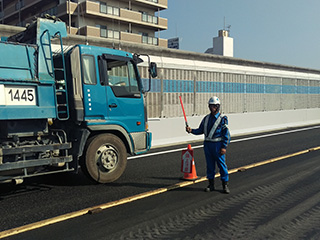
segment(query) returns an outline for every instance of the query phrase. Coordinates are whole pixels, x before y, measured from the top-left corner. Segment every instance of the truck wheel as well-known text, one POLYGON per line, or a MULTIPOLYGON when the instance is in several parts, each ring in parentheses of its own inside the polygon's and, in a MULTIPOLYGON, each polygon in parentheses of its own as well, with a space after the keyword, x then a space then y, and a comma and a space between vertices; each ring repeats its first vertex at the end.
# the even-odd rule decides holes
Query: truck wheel
POLYGON ((116 136, 112 134, 100 134, 88 140, 86 147, 84 158, 81 165, 83 171, 91 178, 95 181, 101 183, 108 183, 112 182, 116 180, 121 176, 124 171, 126 167, 127 161, 127 152, 124 144, 121 139, 116 136))

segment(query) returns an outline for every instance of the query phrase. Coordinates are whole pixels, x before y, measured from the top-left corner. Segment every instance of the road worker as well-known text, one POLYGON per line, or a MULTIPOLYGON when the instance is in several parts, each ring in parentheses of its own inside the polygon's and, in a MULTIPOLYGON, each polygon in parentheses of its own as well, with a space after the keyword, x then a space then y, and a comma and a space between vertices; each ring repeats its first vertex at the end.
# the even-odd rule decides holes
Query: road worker
POLYGON ((209 99, 208 103, 210 114, 206 115, 201 122, 199 128, 193 129, 187 125, 186 130, 188 132, 197 135, 204 134, 204 151, 206 159, 207 167, 207 176, 209 183, 208 187, 204 189, 206 192, 215 191, 214 183, 215 173, 216 164, 219 169, 224 193, 230 193, 228 186, 229 176, 227 167, 225 157, 227 146, 230 141, 230 134, 228 128, 228 121, 227 117, 220 114, 220 99, 215 96, 209 99))

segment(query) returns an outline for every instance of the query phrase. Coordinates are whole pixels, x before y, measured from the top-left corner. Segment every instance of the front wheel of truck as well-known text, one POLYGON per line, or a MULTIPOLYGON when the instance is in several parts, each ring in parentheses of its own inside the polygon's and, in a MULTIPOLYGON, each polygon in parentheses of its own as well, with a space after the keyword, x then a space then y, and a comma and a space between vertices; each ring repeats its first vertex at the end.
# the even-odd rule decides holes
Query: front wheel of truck
POLYGON ((127 161, 127 152, 124 144, 121 139, 116 136, 112 134, 100 134, 89 139, 86 145, 85 152, 81 163, 81 167, 84 173, 95 181, 99 183, 109 183, 114 181, 118 179, 123 173, 126 167, 127 161))

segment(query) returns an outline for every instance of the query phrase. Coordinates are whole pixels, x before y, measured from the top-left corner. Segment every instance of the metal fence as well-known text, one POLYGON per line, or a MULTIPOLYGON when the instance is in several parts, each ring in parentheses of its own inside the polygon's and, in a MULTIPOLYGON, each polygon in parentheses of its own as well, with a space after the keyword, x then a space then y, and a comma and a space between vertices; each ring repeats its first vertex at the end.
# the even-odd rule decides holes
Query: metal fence
MULTIPOLYGON (((181 94, 187 115, 203 115, 208 113, 207 100, 214 95, 218 96, 222 102, 221 109, 223 113, 238 113, 251 112, 274 111, 314 108, 320 108, 320 75, 313 74, 311 79, 308 74, 290 72, 286 77, 286 71, 279 71, 279 77, 274 72, 270 75, 265 68, 258 69, 255 67, 256 74, 249 73, 245 71, 241 72, 228 71, 226 68, 220 71, 208 68, 204 70, 189 69, 185 66, 180 67, 174 67, 168 66, 158 68, 159 75, 157 79, 153 79, 151 89, 146 98, 148 114, 148 118, 164 118, 181 117, 182 113, 179 98, 181 94), (291 77, 296 75, 301 77, 291 77)), ((147 84, 148 73, 146 67, 140 67, 140 71, 145 82, 147 84)), ((161 66, 165 64, 157 64, 161 66)))

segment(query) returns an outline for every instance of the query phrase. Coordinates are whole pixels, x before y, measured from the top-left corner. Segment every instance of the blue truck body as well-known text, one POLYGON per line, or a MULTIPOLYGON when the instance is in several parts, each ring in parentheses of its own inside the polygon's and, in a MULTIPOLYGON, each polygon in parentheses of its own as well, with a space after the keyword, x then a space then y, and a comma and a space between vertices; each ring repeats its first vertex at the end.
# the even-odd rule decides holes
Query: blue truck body
MULTIPOLYGON (((102 183, 112 182, 119 178, 125 169, 127 160, 127 154, 139 154, 150 150, 152 135, 148 130, 147 117, 143 88, 137 65, 140 59, 135 55, 123 51, 95 46, 81 45, 73 46, 64 52, 62 39, 67 36, 66 28, 64 23, 56 20, 38 18, 36 22, 30 25, 25 31, 10 37, 5 41, 0 41, 0 182, 13 181, 19 182, 26 177, 60 172, 71 171, 77 172, 80 165, 85 174, 95 181, 102 183)), ((156 68, 155 64, 150 64, 149 72, 156 77, 156 68)))

